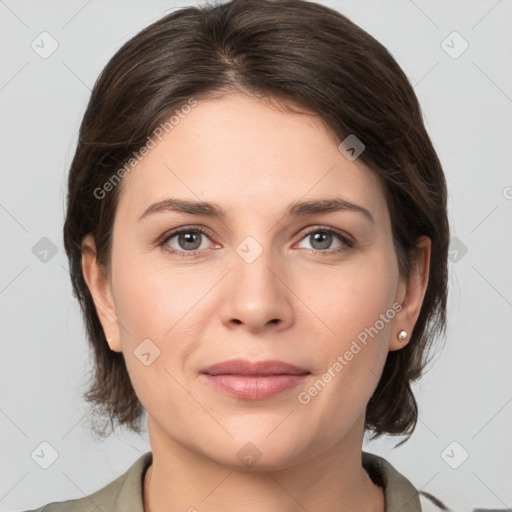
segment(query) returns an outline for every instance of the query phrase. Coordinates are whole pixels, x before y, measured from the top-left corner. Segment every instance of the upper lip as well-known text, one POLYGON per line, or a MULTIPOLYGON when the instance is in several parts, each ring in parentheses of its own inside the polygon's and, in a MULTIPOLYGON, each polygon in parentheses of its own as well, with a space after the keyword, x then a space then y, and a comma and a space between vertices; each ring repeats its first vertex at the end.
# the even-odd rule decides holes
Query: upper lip
POLYGON ((268 360, 251 362, 242 358, 218 363, 201 370, 201 372, 210 375, 224 375, 229 374, 253 376, 278 375, 301 375, 311 373, 308 371, 288 363, 277 360, 268 360))

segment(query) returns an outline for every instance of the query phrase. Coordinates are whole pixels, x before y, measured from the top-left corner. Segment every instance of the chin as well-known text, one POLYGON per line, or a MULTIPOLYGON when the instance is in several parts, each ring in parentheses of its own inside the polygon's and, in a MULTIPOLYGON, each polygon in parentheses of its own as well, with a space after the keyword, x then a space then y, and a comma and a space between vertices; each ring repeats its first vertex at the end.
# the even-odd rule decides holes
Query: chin
POLYGON ((257 432, 253 435, 249 434, 239 436, 226 442, 216 442, 212 440, 208 453, 202 452, 218 464, 228 467, 237 471, 246 472, 275 471, 291 467, 298 462, 304 448, 304 436, 295 440, 288 432, 274 432, 268 435, 274 427, 257 432), (211 446, 216 446, 216 451, 212 453, 211 446))

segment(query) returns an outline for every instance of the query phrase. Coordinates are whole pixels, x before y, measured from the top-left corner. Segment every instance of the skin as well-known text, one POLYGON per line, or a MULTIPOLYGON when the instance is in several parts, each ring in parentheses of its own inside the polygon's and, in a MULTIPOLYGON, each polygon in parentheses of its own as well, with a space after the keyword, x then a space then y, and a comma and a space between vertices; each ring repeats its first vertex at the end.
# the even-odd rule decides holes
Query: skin
POLYGON ((339 142, 317 116, 294 113, 237 92, 215 99, 203 100, 124 178, 113 230, 112 273, 106 276, 96 261, 94 239, 89 235, 83 239, 83 270, 111 349, 123 353, 133 386, 148 415, 148 431, 154 462, 145 476, 144 501, 145 511, 194 510, 214 512, 277 510, 288 512, 301 510, 384 511, 384 490, 373 484, 361 464, 365 409, 381 374, 389 350, 399 350, 408 343, 397 341, 397 333, 404 328, 410 336, 419 313, 428 280, 430 239, 420 239, 409 280, 400 276, 392 242, 390 218, 380 180, 360 160, 350 161, 338 149, 339 142), (251 360, 279 359, 312 372, 301 386, 264 400, 244 400, 221 393, 207 384, 198 372, 208 365, 239 357, 251 360), (375 323, 396 302, 403 307, 308 404, 299 403, 298 393, 311 387, 351 345, 357 335, 375 323), (316 214, 294 219, 283 215, 290 201, 340 197, 370 210, 374 223, 355 211, 316 214), (169 197, 216 202, 229 212, 223 219, 166 211, 139 218, 149 205, 169 197), (191 250, 177 235, 167 242, 168 249, 184 252, 196 249, 200 254, 182 259, 155 242, 173 229, 188 226, 208 229, 191 250), (133 354, 138 345, 148 337, 161 353, 148 367, 133 354), (256 240, 264 251, 250 264, 235 251, 248 235, 256 240), (315 242, 314 234, 329 226, 340 230, 356 240, 351 248, 333 234, 331 244, 315 242), (236 454, 250 441, 262 456, 253 467, 246 466, 236 454), (332 252, 345 245, 343 252, 332 252))

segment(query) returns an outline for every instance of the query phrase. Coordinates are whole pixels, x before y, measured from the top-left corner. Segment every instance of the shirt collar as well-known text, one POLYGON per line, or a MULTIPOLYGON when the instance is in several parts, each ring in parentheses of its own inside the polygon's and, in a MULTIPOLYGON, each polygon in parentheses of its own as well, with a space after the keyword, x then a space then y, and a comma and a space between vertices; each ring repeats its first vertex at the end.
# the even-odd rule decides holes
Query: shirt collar
POLYGON ((372 480, 377 485, 383 487, 386 501, 385 512, 421 512, 421 506, 419 498, 419 493, 409 480, 395 469, 387 460, 377 455, 363 451, 362 454, 362 464, 372 480))

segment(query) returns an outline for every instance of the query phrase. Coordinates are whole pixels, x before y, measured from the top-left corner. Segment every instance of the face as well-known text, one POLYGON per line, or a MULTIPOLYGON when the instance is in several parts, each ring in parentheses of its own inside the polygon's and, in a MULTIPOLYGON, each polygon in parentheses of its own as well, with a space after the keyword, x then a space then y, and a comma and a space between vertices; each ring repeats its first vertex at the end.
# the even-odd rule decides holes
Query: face
POLYGON ((124 178, 113 230, 112 273, 104 282, 93 263, 83 264, 107 338, 112 338, 111 348, 123 353, 135 391, 148 414, 151 429, 168 445, 178 445, 221 464, 243 466, 245 454, 259 459, 258 468, 284 468, 362 438, 365 409, 380 377, 388 351, 402 348, 395 336, 402 328, 411 333, 425 290, 400 278, 391 235, 391 225, 382 187, 375 174, 358 160, 350 161, 337 147, 337 142, 318 117, 286 111, 242 95, 234 94, 217 99, 202 100, 124 178), (223 369, 217 377, 203 373, 214 364, 239 359, 254 362, 277 360, 299 368, 299 376, 279 367, 262 369, 268 376, 236 376, 223 369), (170 199, 214 205, 226 215, 209 215, 206 207, 198 213, 171 207, 170 199), (316 207, 288 209, 297 202, 344 201, 345 207, 323 211, 316 207))

